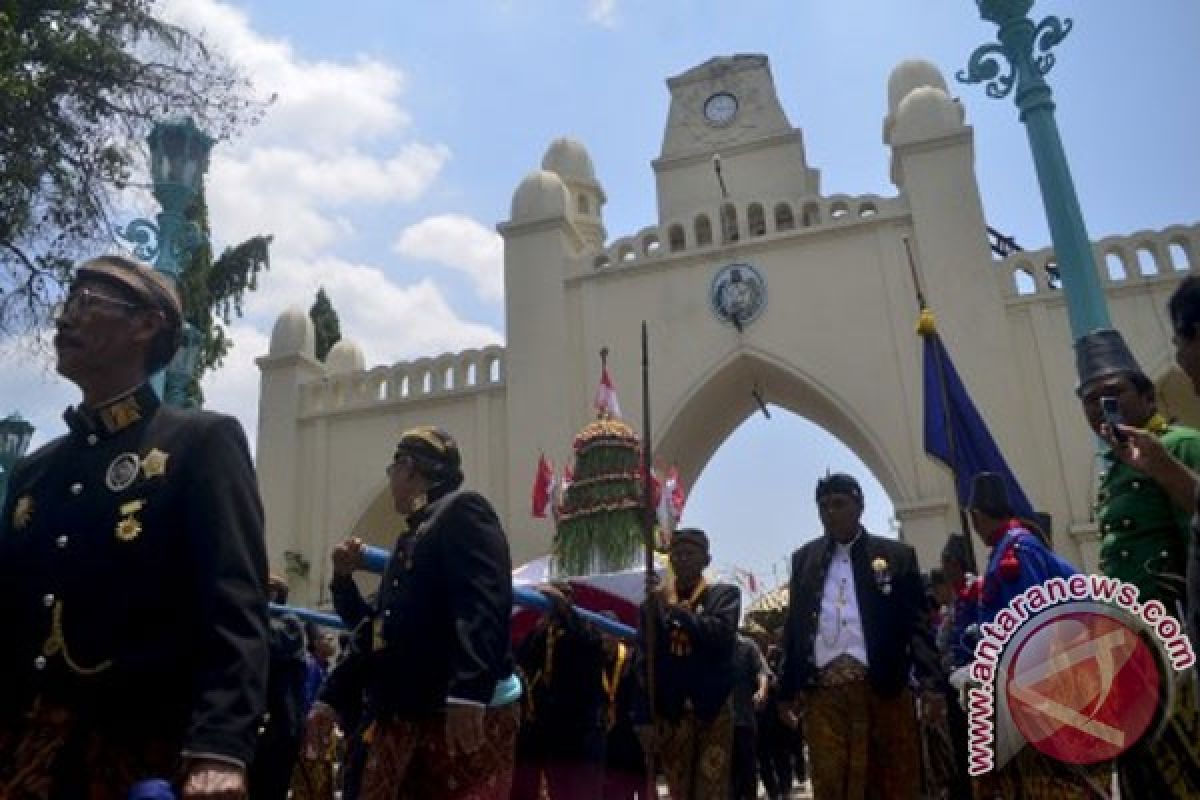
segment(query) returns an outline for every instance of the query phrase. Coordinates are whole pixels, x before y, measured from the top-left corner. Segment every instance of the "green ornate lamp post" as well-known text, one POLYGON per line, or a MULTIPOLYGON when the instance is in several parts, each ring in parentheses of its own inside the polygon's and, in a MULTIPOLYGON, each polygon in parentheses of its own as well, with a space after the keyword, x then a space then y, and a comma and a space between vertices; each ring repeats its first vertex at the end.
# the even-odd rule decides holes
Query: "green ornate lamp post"
POLYGON ((976 49, 970 57, 967 69, 958 71, 957 79, 965 84, 985 83, 988 96, 1002 99, 1016 89, 1014 99, 1027 130, 1065 296, 1072 337, 1076 340, 1093 330, 1112 328, 1091 245, 1056 122, 1051 89, 1044 78, 1056 62, 1051 50, 1071 32, 1073 22, 1048 15, 1035 25, 1028 15, 1034 0, 975 0, 982 18, 997 25, 999 43, 988 43, 976 49))
MULTIPOLYGON (((119 234, 134 245, 134 252, 141 259, 153 262, 156 268, 178 282, 179 276, 191 253, 203 240, 202 232, 186 218, 186 213, 201 184, 214 140, 196 127, 191 118, 180 121, 156 124, 148 138, 154 194, 161 207, 156 224, 144 219, 135 219, 119 234)), ((188 387, 199 354, 200 334, 193 326, 185 323, 183 343, 164 373, 153 377, 153 383, 167 404, 185 405, 188 387)))
POLYGON ((35 427, 15 412, 6 418, 0 421, 0 506, 5 499, 9 474, 18 459, 25 454, 28 447, 35 427))

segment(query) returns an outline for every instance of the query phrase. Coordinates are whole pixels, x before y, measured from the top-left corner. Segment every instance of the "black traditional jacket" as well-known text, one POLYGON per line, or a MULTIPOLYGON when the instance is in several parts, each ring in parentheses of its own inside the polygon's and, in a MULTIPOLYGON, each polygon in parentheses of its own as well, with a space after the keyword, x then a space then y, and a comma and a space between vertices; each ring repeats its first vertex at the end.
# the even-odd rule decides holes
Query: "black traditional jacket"
MULTIPOLYGON (((936 653, 925 619, 924 591, 914 550, 907 544, 864 532, 850 548, 856 595, 867 651, 869 683, 883 695, 893 695, 905 686, 912 671, 923 685, 932 686, 940 682, 936 653)), ((792 698, 798 690, 813 686, 817 677, 814 651, 826 575, 835 549, 835 542, 830 536, 823 536, 804 545, 793 554, 789 592, 789 607, 785 624, 784 661, 780 690, 784 698, 792 698)))
POLYGON ((266 563, 262 510, 254 471, 243 431, 235 419, 214 413, 161 407, 152 389, 144 387, 96 412, 69 410, 65 416, 70 431, 21 461, 13 468, 0 520, 0 617, 6 629, 0 658, 0 718, 24 714, 38 699, 70 708, 86 724, 100 731, 125 731, 179 745, 186 753, 222 756, 249 763, 264 702, 268 655, 266 615, 266 563))
MULTIPOLYGON (((705 587, 692 612, 676 606, 668 607, 655 628, 655 713, 669 720, 679 719, 689 707, 699 719, 709 720, 715 718, 730 697, 734 680, 734 655, 741 600, 738 586, 716 583, 705 587), (671 651, 671 632, 674 628, 683 631, 689 640, 686 653, 676 654, 671 651)), ((643 606, 643 628, 647 614, 643 606)))
POLYGON ((498 682, 511 674, 513 667, 508 625, 512 608, 511 560, 507 540, 498 518, 488 501, 476 492, 457 491, 438 497, 408 519, 408 532, 399 537, 381 583, 375 606, 367 603, 351 576, 334 577, 331 587, 336 611, 350 628, 366 623, 371 628, 364 670, 369 712, 376 719, 425 717, 443 709, 449 698, 488 704, 498 682))
POLYGON ((607 697, 604 689, 606 658, 602 638, 594 628, 584 622, 572 611, 562 621, 546 619, 527 637, 518 650, 517 661, 525 678, 526 689, 524 726, 526 737, 536 740, 530 743, 549 753, 566 753, 580 750, 587 732, 604 730, 607 720, 607 697))

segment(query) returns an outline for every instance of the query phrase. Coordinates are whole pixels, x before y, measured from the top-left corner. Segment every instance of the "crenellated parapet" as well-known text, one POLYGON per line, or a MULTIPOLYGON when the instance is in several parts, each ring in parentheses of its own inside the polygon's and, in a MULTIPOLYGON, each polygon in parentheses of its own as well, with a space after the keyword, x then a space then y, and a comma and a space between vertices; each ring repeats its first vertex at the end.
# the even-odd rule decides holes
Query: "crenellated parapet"
POLYGON ((731 245, 773 241, 787 237, 862 224, 908 214, 908 205, 903 197, 883 197, 872 194, 856 196, 836 194, 798 200, 791 198, 768 198, 749 200, 734 200, 698 210, 689 219, 673 219, 662 225, 647 226, 633 235, 617 238, 592 260, 592 268, 599 270, 637 266, 648 261, 670 257, 680 257, 731 245))
MULTIPOLYGON (((1200 271, 1200 224, 1171 226, 1159 231, 1140 231, 1129 235, 1105 237, 1093 243, 1093 250, 1102 285, 1108 290, 1177 280, 1183 273, 1200 271)), ((1016 252, 998 262, 998 274, 1007 302, 1020 304, 1062 298, 1061 281, 1057 275, 1054 248, 1047 247, 1039 250, 1016 252)))
POLYGON ((330 375, 303 385, 301 399, 301 418, 309 418, 342 412, 390 407, 436 398, 502 390, 505 384, 505 349, 497 345, 371 368, 366 370, 330 375))

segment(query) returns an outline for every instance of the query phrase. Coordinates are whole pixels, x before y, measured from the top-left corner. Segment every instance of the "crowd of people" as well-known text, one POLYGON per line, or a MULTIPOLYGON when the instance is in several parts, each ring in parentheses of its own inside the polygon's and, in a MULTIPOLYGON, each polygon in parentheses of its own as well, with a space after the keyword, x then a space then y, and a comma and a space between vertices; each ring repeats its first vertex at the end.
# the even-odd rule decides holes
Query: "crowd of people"
MULTIPOLYGON (((1161 730, 1110 762, 1068 766, 1027 744, 981 778, 966 775, 966 718, 961 700, 977 634, 1013 597, 1037 583, 1079 571, 1054 551, 1047 530, 1016 515, 1001 474, 974 475, 968 511, 972 529, 989 555, 976 571, 968 536, 950 536, 938 569, 923 577, 913 547, 863 529, 864 494, 853 475, 832 473, 818 479, 813 496, 824 532, 792 555, 787 616, 777 632, 742 623, 740 590, 707 577, 710 538, 699 528, 679 528, 669 539, 669 580, 648 574, 637 637, 624 640, 599 630, 576 613, 569 583, 541 587, 552 607, 523 641, 511 642, 512 568, 506 535, 488 499, 463 487, 462 455, 452 435, 437 427, 403 431, 386 471, 394 506, 404 522, 375 593, 365 596, 354 575, 365 566, 363 541, 347 539, 332 552, 334 608, 348 631, 338 647, 331 633, 269 612, 267 600, 286 601, 286 584, 268 578, 262 512, 249 450, 238 422, 223 414, 163 407, 148 380, 178 349, 183 315, 176 289, 156 271, 128 258, 104 257, 81 264, 56 324, 57 369, 82 390, 82 403, 66 412, 67 433, 17 463, 0 516, 0 617, 10 624, 0 675, 0 800, 124 800, 163 780, 181 798, 361 798, 365 800, 627 799, 657 797, 660 781, 676 800, 759 797, 782 798, 807 779, 816 798, 1084 798, 1109 796, 1115 780, 1123 798, 1200 798, 1200 711, 1190 675, 1170 692, 1161 730)), ((1200 434, 1160 415, 1153 385, 1115 331, 1100 331, 1078 342, 1081 411, 1108 446, 1096 504, 1102 570, 1179 613, 1194 638, 1200 614, 1200 549, 1195 546, 1200 434)), ((1169 302, 1178 361, 1200 394, 1200 278, 1187 277, 1169 302)))

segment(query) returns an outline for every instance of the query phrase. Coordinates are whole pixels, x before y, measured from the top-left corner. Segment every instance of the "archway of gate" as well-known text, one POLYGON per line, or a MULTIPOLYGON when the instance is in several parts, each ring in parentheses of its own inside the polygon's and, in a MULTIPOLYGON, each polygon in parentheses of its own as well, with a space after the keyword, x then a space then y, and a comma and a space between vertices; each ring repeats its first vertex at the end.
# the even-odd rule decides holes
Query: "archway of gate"
POLYGON ((862 523, 869 532, 895 539, 897 533, 893 505, 885 490, 862 460, 842 442, 811 421, 773 404, 768 406, 770 418, 760 412, 749 415, 719 447, 689 489, 681 526, 703 528, 710 536, 713 574, 742 588, 744 610, 770 596, 789 579, 791 555, 798 547, 824 535, 814 497, 815 482, 829 470, 854 475, 865 493, 862 523))
MULTIPOLYGON (((916 548, 925 569, 932 565, 949 529, 954 527, 950 516, 953 511, 944 492, 927 498, 919 494, 915 475, 918 463, 929 460, 923 453, 916 453, 912 435, 889 435, 856 409, 855 399, 841 396, 832 388, 800 367, 768 353, 743 346, 697 377, 670 408, 662 433, 656 436, 655 461, 677 465, 684 484, 692 487, 719 448, 753 414, 762 414, 760 401, 808 420, 839 441, 860 460, 891 501, 901 538, 916 548)), ((806 454, 815 472, 791 476, 776 474, 782 459, 755 463, 748 459, 743 468, 760 471, 779 491, 780 514, 791 504, 812 504, 813 481, 828 468, 846 467, 844 452, 824 454, 819 452, 806 454)), ((891 535, 887 529, 873 532, 891 535)), ((754 535, 743 530, 739 535, 754 535)))

